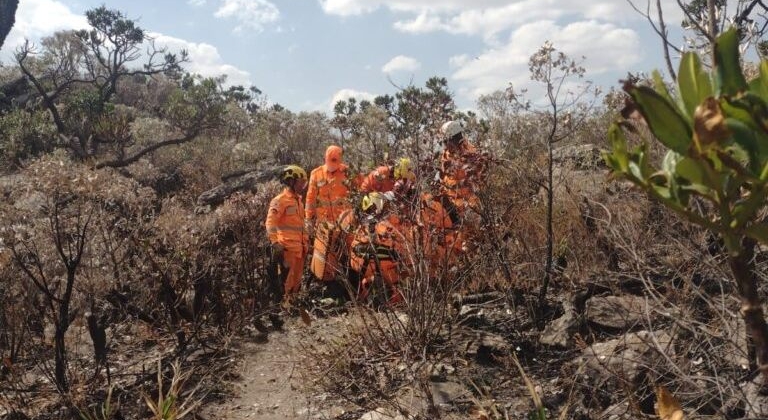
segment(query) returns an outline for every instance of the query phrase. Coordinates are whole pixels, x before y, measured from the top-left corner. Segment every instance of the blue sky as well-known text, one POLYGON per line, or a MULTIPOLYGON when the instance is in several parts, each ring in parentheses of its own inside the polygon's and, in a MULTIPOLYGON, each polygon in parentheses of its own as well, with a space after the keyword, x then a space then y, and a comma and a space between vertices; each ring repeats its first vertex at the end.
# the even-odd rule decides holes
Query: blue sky
MULTIPOLYGON (((646 71, 663 66, 658 39, 644 19, 633 11, 625 0, 212 0, 141 0, 123 1, 83 0, 21 0, 16 25, 0 54, 0 60, 7 62, 12 51, 26 38, 38 40, 56 30, 85 27, 84 11, 102 4, 122 11, 152 33, 159 43, 174 49, 187 48, 193 61, 188 66, 190 70, 209 76, 226 73, 233 84, 253 84, 262 90, 271 102, 279 103, 293 110, 314 110, 329 111, 334 100, 353 96, 364 98, 396 91, 394 85, 421 84, 432 75, 447 77, 461 109, 473 108, 478 95, 505 88, 510 82, 518 88, 532 88, 527 69, 528 58, 545 40, 574 57, 586 56, 587 77, 606 87, 618 85, 618 80, 629 71, 646 71)), ((670 5, 667 20, 673 24, 680 21, 679 12, 670 5)), ((633 0, 644 8, 647 0, 633 0)))

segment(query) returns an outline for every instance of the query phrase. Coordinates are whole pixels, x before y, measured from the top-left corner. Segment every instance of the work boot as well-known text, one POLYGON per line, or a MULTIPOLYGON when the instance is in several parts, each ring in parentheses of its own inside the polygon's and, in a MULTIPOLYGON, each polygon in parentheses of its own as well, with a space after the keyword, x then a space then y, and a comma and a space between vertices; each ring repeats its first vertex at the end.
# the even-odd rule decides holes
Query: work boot
POLYGON ((253 337, 255 342, 260 343, 264 343, 268 341, 268 337, 269 329, 263 323, 260 318, 254 318, 254 328, 257 330, 253 337))
POLYGON ((273 327, 276 331, 282 331, 283 329, 284 322, 280 317, 279 315, 275 314, 269 314, 269 316, 268 316, 273 327))

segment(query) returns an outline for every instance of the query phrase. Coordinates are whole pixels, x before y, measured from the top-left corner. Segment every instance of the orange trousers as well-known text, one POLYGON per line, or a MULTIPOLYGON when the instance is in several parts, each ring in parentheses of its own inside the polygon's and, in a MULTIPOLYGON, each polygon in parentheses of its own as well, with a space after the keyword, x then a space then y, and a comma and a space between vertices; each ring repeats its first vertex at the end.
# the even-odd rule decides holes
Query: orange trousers
POLYGON ((288 270, 284 285, 284 290, 286 296, 298 293, 300 289, 304 266, 305 256, 305 252, 301 251, 291 251, 285 250, 283 258, 283 268, 288 270))
MULTIPOLYGON (((399 280, 398 266, 396 262, 389 260, 380 261, 380 266, 382 279, 387 290, 388 300, 387 304, 391 306, 403 301, 403 296, 397 287, 399 280)), ((358 299, 365 302, 369 296, 370 289, 373 284, 375 275, 375 263, 371 260, 365 273, 361 273, 362 277, 358 293, 358 299)))

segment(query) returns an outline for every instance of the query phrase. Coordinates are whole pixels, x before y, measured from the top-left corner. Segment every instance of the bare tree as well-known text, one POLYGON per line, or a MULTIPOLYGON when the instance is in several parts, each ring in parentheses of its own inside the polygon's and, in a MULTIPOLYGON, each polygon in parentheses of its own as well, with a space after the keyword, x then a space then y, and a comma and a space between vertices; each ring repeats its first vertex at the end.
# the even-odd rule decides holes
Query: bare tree
POLYGON ((677 80, 673 63, 673 55, 680 56, 686 50, 708 51, 708 60, 712 61, 712 48, 715 38, 729 26, 735 26, 740 32, 742 50, 755 45, 760 53, 767 47, 762 39, 768 29, 768 5, 762 0, 692 0, 675 0, 675 4, 683 14, 684 18, 680 25, 683 30, 683 39, 678 43, 670 39, 669 27, 665 20, 661 0, 645 0, 645 7, 641 6, 641 0, 626 0, 635 11, 644 17, 662 42, 662 50, 667 68, 672 80, 677 80))
POLYGON ((180 65, 188 60, 184 49, 175 55, 157 46, 141 27, 120 12, 101 7, 85 12, 92 29, 58 33, 42 41, 42 50, 27 42, 16 52, 16 61, 24 77, 29 81, 55 125, 59 140, 58 147, 66 148, 78 158, 98 160, 97 167, 118 167, 125 166, 158 149, 191 141, 208 129, 218 127, 226 98, 219 87, 219 81, 211 79, 196 83, 193 77, 180 78, 182 71, 180 65), (135 151, 130 126, 134 117, 116 110, 115 99, 121 84, 137 78, 166 76, 179 81, 179 90, 162 109, 156 111, 172 124, 170 138, 157 140, 135 151), (104 158, 105 153, 113 153, 113 158, 104 158))
POLYGON ((11 30, 15 22, 15 14, 19 1, 17 0, 0 0, 0 48, 1 48, 8 34, 11 30))
POLYGON ((584 78, 586 71, 578 62, 559 51, 548 40, 529 60, 529 68, 532 80, 539 83, 545 88, 546 105, 539 106, 527 102, 523 103, 523 98, 515 93, 512 86, 508 90, 509 95, 515 100, 523 104, 523 107, 541 115, 547 123, 547 134, 543 141, 546 147, 547 165, 545 169, 546 184, 542 186, 546 192, 546 225, 547 239, 544 275, 539 291, 538 304, 540 314, 546 306, 546 295, 553 273, 554 232, 553 228, 554 184, 553 172, 554 166, 553 151, 556 144, 568 138, 580 127, 584 124, 594 103, 594 99, 589 96, 597 93, 592 87, 591 82, 587 82, 574 88, 570 86, 571 82, 584 78))

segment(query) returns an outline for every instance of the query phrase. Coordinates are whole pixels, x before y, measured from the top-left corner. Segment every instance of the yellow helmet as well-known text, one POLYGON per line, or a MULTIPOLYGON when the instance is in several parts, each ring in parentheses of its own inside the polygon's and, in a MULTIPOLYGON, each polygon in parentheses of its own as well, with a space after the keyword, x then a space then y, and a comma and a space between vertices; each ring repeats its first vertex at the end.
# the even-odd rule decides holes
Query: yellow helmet
POLYGON ((382 211, 384 206, 384 196, 377 192, 371 192, 363 197, 361 204, 361 208, 363 211, 367 211, 375 206, 376 210, 375 212, 378 213, 382 211))
POLYGON ((299 166, 295 165, 288 165, 282 169, 280 176, 280 180, 284 183, 292 179, 300 179, 307 180, 307 175, 304 169, 299 166))
POLYGON ((415 178, 415 174, 413 172, 413 164, 409 158, 400 158, 394 167, 394 177, 396 180, 405 179, 410 179, 415 178))

